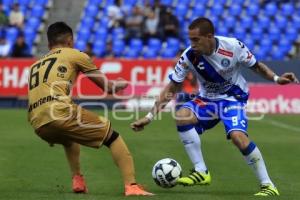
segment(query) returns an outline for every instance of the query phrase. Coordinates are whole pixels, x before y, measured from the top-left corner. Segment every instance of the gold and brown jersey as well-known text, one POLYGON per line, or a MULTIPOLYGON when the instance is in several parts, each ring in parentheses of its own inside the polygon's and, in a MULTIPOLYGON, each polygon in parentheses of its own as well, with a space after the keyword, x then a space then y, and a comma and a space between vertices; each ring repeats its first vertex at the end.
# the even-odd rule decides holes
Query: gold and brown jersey
POLYGON ((28 117, 31 124, 36 129, 54 120, 68 117, 73 103, 70 94, 74 81, 75 82, 79 72, 85 73, 89 71, 97 70, 97 68, 92 62, 88 55, 72 48, 54 48, 47 54, 33 64, 30 69, 28 84, 28 117))

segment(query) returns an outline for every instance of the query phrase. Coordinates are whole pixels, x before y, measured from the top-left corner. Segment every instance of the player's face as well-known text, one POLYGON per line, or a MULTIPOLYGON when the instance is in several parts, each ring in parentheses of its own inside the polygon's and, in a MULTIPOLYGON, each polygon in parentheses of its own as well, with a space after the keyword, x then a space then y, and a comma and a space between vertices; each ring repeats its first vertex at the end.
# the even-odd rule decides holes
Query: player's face
POLYGON ((195 29, 189 30, 189 37, 191 44, 191 46, 194 51, 197 55, 210 55, 211 53, 211 34, 203 35, 201 35, 199 29, 197 28, 195 29))

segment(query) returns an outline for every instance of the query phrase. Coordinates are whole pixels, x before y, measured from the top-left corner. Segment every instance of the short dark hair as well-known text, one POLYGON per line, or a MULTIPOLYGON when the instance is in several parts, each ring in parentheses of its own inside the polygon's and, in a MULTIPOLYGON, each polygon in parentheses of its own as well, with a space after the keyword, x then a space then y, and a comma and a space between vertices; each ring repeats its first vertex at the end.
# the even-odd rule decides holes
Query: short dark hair
POLYGON ((63 44, 66 42, 66 37, 71 35, 73 38, 73 33, 72 28, 68 26, 65 22, 56 22, 52 24, 48 27, 47 34, 48 42, 52 47, 52 45, 63 44))
POLYGON ((212 21, 207 18, 203 17, 199 17, 192 21, 192 23, 188 26, 189 30, 196 29, 194 28, 199 28, 200 32, 200 34, 201 34, 205 35, 210 33, 214 35, 215 31, 214 25, 213 25, 212 21))

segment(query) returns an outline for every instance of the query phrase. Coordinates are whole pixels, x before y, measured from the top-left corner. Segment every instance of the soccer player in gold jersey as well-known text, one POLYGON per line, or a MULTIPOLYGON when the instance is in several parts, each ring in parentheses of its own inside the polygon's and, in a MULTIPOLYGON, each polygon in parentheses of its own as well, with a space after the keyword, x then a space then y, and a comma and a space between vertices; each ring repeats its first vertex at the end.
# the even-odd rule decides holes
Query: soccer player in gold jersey
POLYGON ((99 71, 97 67, 93 64, 89 56, 73 48, 73 32, 71 28, 63 22, 57 22, 50 25, 47 31, 48 45, 50 52, 34 63, 30 68, 28 91, 28 118, 37 135, 51 145, 56 144, 62 144, 72 173, 73 191, 77 193, 87 193, 87 188, 84 179, 80 170, 80 145, 96 148, 100 148, 103 145, 109 148, 116 165, 120 169, 123 179, 125 187, 125 196, 143 195, 148 196, 153 194, 144 190, 140 185, 136 183, 134 165, 132 157, 122 137, 112 128, 109 120, 85 109, 73 103, 70 95, 71 87, 80 72, 84 73, 91 81, 108 93, 117 92, 127 87, 127 83, 122 79, 118 79, 114 81, 108 80, 104 74, 99 71))

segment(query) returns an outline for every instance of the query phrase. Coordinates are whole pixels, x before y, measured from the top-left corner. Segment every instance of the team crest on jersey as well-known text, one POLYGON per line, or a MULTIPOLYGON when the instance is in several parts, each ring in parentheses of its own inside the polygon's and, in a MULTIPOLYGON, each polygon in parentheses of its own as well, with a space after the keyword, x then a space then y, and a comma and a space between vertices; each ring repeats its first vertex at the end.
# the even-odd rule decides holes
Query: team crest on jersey
POLYGON ((67 67, 63 66, 60 66, 56 69, 58 70, 57 76, 61 78, 64 78, 64 76, 67 71, 67 67))
POLYGON ((223 60, 222 58, 221 65, 224 67, 228 67, 230 64, 230 60, 226 58, 224 58, 223 60))
POLYGON ((59 66, 58 69, 59 72, 62 73, 66 73, 67 71, 67 67, 63 66, 59 66))

